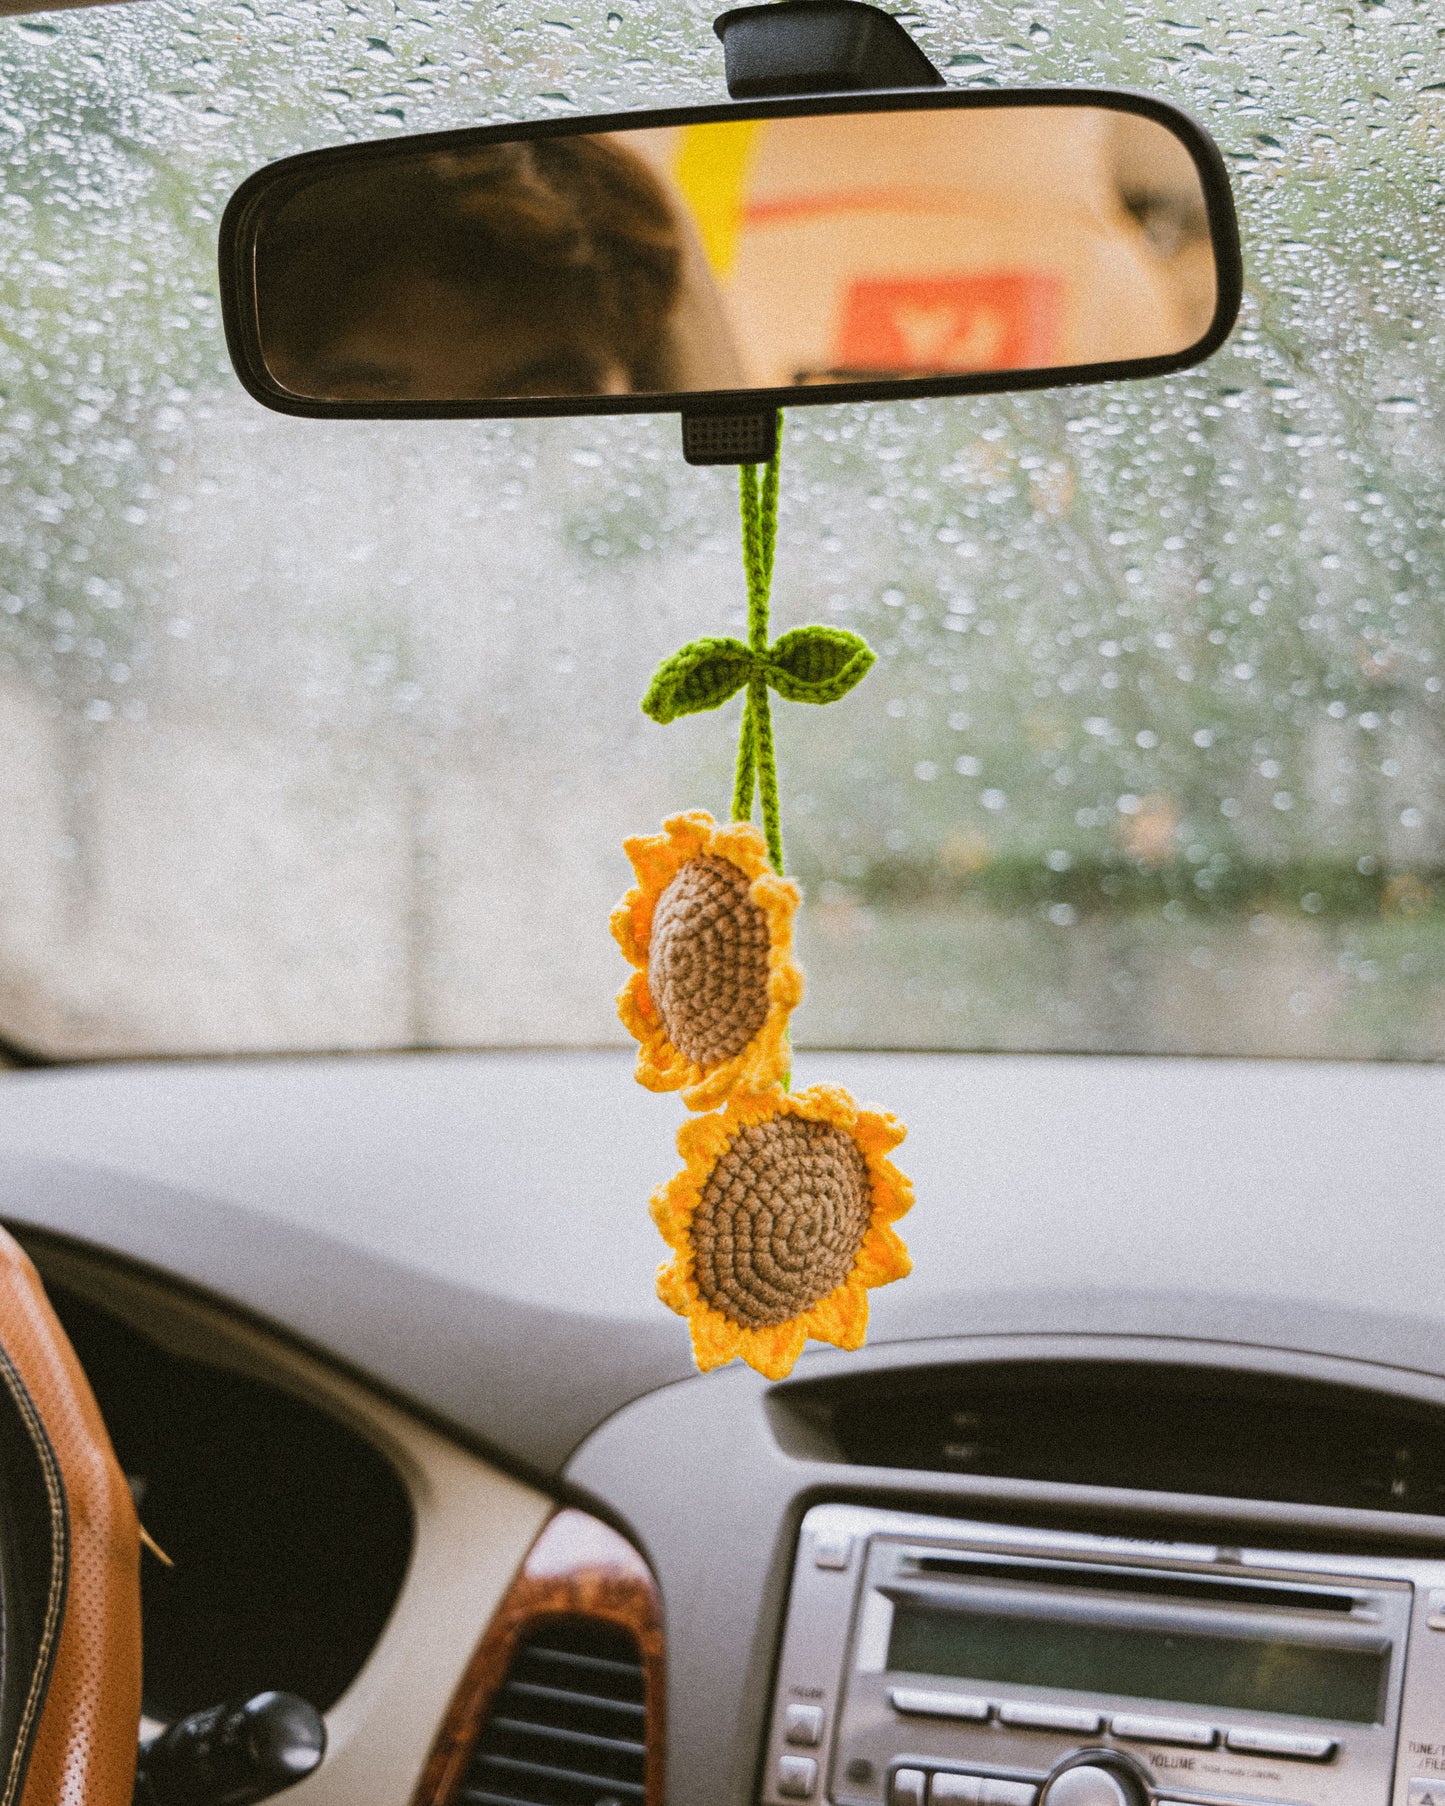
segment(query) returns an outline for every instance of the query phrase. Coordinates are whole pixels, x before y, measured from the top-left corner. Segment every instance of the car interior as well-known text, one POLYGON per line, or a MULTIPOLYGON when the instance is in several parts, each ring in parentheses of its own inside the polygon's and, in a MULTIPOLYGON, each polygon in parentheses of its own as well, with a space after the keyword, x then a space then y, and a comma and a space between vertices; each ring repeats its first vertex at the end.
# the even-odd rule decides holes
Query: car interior
POLYGON ((680 0, 0 0, 0 1806, 750 1806, 1445 1806, 1445 631, 1445 21, 1430 0, 1218 0, 1187 14, 1099 0, 772 0, 723 12, 680 0))

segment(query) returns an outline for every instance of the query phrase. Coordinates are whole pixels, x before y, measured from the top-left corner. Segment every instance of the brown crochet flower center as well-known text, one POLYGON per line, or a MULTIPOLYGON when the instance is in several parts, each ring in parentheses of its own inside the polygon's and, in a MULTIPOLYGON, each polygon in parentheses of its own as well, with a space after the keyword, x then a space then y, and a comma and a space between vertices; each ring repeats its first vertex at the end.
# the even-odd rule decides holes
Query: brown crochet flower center
POLYGON ((852 1271, 871 1218, 870 1184, 865 1159, 853 1139, 833 1125, 783 1115, 740 1129, 708 1178, 692 1224, 696 1284, 704 1300, 732 1321, 750 1330, 778 1325, 802 1313, 834 1291, 852 1271))
POLYGON ((750 880, 736 865, 713 854, 690 859, 663 892, 654 913, 649 946, 648 985, 671 1044, 699 1067, 712 1068, 741 1053, 766 1022, 769 937, 767 917, 749 895, 750 880))

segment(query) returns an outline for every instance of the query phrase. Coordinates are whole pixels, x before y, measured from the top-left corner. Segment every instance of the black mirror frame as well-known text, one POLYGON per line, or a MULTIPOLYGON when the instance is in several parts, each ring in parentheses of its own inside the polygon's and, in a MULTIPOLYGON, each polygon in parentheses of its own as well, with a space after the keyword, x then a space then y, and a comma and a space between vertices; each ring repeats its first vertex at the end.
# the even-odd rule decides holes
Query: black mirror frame
POLYGON ((1243 290, 1242 257, 1233 194, 1221 153, 1206 131, 1181 108, 1137 91, 1065 86, 997 89, 892 89, 692 106, 471 128, 327 148, 282 159, 254 173, 238 188, 225 209, 219 235, 220 296, 228 350, 241 384, 254 399, 275 411, 299 417, 327 419, 485 419, 667 413, 689 416, 764 414, 778 409, 868 401, 1003 393, 1165 376, 1199 364, 1225 341, 1237 318, 1243 290), (1216 258, 1217 299, 1214 317, 1202 338, 1178 354, 1066 367, 780 388, 470 402, 334 402, 299 397, 277 384, 266 371, 257 334, 253 281, 253 228, 261 202, 276 189, 386 159, 403 141, 420 150, 446 151, 466 145, 728 121, 887 111, 1007 108, 1036 104, 1107 108, 1153 120, 1173 132, 1188 148, 1201 179, 1216 258))

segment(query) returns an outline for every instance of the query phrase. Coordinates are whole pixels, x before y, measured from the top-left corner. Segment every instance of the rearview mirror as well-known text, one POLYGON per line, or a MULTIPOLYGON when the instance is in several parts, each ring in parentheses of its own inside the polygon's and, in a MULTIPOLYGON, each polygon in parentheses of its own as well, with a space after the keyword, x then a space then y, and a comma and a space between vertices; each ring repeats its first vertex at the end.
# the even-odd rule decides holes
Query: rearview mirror
POLYGON ((949 91, 930 88, 490 127, 313 152, 269 166, 234 196, 222 225, 222 290, 230 349, 241 380, 257 399, 286 413, 328 416, 494 416, 772 408, 809 402, 982 392, 1168 373, 1203 359, 1228 335, 1240 301, 1240 256, 1229 184, 1213 141, 1182 112, 1141 95, 1070 89, 949 91))

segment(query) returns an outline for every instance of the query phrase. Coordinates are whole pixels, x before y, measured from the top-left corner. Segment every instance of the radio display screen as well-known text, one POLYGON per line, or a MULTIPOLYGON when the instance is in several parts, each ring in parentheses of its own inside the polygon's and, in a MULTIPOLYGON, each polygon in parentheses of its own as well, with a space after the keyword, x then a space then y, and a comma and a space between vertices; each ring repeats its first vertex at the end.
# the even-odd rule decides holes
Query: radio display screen
POLYGON ((1238 1710, 1280 1713, 1364 1724, 1379 1723, 1388 1649, 1326 1647, 1285 1641, 1187 1633, 1102 1622, 937 1610, 900 1602, 894 1613, 887 1664, 890 1671, 1080 1691, 1238 1710))

